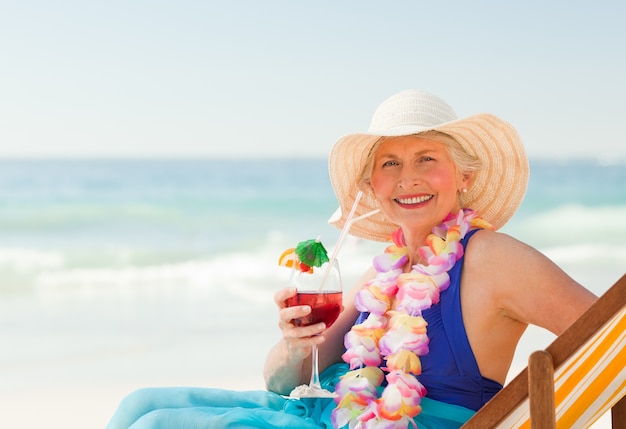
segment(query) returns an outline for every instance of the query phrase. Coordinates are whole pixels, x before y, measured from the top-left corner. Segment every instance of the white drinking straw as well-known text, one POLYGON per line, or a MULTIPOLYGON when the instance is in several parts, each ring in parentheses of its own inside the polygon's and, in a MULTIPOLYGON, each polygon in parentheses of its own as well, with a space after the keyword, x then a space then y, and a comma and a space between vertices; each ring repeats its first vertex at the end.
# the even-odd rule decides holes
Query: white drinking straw
POLYGON ((356 196, 353 204, 345 222, 342 228, 337 242, 334 248, 323 278, 318 289, 321 291, 329 274, 333 264, 336 260, 339 251, 353 223, 371 216, 379 212, 381 210, 376 209, 359 216, 355 217, 354 216, 360 200, 363 194, 363 192, 359 190, 356 196))
POLYGON ((355 204, 352 208, 351 212, 348 217, 340 233, 339 237, 332 254, 331 259, 335 259, 344 240, 353 224, 358 221, 379 213, 381 209, 376 209, 359 216, 353 218, 354 212, 362 193, 360 190, 358 195, 356 200, 355 198, 355 204))

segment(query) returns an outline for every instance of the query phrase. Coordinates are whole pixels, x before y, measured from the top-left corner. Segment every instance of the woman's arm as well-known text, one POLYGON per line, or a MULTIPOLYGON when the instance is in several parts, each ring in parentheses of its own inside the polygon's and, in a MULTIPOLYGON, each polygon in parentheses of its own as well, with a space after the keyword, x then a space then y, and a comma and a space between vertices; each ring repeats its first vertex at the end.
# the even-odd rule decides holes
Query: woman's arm
POLYGON ((478 262, 483 266, 480 270, 475 267, 472 271, 473 280, 483 285, 502 314, 524 324, 530 324, 542 327, 557 335, 562 333, 598 298, 578 283, 547 257, 532 247, 505 234, 488 231, 481 231, 470 242, 472 254, 467 262, 478 262))

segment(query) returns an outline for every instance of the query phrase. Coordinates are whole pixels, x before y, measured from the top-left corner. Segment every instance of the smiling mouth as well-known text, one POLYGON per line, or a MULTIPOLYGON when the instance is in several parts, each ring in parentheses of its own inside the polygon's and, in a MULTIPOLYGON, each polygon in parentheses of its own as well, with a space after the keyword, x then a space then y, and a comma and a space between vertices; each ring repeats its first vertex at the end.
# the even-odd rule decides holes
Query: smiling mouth
POLYGON ((433 198, 433 195, 425 195, 425 196, 406 198, 399 198, 395 199, 395 201, 401 204, 417 204, 425 202, 433 198))

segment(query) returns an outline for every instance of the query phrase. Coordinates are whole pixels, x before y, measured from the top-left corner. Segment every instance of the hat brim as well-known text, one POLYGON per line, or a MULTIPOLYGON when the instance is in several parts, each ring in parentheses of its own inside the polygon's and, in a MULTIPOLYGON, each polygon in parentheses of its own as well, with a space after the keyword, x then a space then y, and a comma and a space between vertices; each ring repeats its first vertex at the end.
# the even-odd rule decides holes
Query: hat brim
MULTIPOLYGON (((381 137, 416 135, 428 131, 437 131, 447 134, 456 140, 467 152, 479 158, 482 163, 482 168, 474 173, 467 191, 461 197, 461 206, 475 210, 496 229, 501 228, 519 208, 526 192, 529 175, 529 168, 527 156, 519 135, 512 125, 491 114, 483 113, 426 128, 413 126, 398 127, 381 133, 353 133, 340 138, 332 148, 329 158, 329 173, 331 182, 340 206, 341 214, 328 222, 341 229, 346 221, 347 216, 359 190, 357 179, 371 149, 375 142, 381 137)), ((399 227, 386 219, 381 212, 353 224, 350 231, 351 235, 375 241, 388 241, 391 233, 399 227)), ((359 216, 379 208, 378 204, 371 193, 364 193, 354 216, 359 216)))

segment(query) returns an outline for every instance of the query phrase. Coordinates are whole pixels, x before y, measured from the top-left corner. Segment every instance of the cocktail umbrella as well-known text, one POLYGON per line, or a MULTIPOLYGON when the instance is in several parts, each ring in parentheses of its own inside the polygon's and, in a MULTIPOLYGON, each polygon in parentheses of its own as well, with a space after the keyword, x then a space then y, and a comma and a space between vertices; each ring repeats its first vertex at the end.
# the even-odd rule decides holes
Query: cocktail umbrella
POLYGON ((295 252, 298 257, 300 262, 310 267, 320 267, 329 260, 327 252, 319 238, 299 242, 295 249, 295 252))

